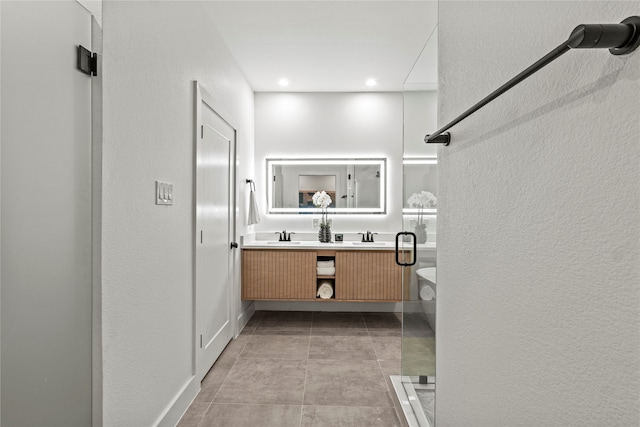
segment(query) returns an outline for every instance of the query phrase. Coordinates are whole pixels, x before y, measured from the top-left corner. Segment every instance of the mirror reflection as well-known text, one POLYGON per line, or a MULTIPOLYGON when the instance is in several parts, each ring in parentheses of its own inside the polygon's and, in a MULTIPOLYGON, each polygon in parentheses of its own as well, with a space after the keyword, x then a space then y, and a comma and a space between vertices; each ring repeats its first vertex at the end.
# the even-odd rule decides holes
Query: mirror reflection
POLYGON ((404 168, 404 198, 403 213, 427 213, 431 214, 437 212, 437 189, 438 185, 437 166, 437 159, 433 158, 406 158, 403 160, 404 168))
POLYGON ((386 213, 386 159, 267 159, 267 188, 269 213, 314 213, 317 209, 313 203, 312 196, 319 191, 325 191, 331 198, 332 202, 328 212, 337 213, 386 213))

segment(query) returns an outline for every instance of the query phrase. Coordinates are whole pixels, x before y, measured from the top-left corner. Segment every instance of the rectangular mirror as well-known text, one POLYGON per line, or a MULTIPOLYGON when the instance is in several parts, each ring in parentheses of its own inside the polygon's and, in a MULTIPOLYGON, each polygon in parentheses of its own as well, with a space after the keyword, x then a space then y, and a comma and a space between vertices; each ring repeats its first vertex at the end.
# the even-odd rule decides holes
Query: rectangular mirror
POLYGON ((313 203, 313 196, 316 192, 325 191, 331 198, 332 202, 328 208, 330 214, 351 213, 374 214, 386 213, 386 159, 268 159, 267 161, 267 193, 269 213, 314 214, 320 210, 313 203))

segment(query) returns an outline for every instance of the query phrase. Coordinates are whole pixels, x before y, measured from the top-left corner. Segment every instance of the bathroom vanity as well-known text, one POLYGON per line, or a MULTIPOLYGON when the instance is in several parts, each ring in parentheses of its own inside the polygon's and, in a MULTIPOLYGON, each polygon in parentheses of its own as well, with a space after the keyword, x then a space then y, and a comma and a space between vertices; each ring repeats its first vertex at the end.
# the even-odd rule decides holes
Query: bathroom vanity
POLYGON ((286 243, 272 242, 256 242, 242 246, 242 300, 324 301, 361 302, 397 302, 402 300, 402 268, 395 263, 395 249, 391 243, 374 243, 370 245, 361 245, 356 242, 325 244, 314 242, 290 242, 286 243), (316 267, 319 260, 326 261, 331 260, 335 261, 335 275, 318 275, 316 267), (318 286, 328 281, 333 285, 334 293, 330 299, 323 299, 317 296, 318 286))

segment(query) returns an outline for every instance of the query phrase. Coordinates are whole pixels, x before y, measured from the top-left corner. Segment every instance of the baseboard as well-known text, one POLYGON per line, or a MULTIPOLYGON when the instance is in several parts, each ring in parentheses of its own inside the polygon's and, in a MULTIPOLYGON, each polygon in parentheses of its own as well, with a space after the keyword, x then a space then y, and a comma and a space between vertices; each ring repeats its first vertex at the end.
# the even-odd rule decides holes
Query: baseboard
POLYGON ((402 312, 402 303, 386 302, 318 302, 286 301, 255 301, 255 310, 276 311, 317 311, 340 312, 393 312, 397 313, 402 312))
POLYGON ((200 383, 194 375, 182 388, 163 412, 153 426, 164 427, 175 427, 181 418, 187 410, 197 395, 200 390, 200 383))
POLYGON ((243 329, 254 314, 256 309, 255 306, 255 302, 250 303, 238 317, 237 320, 237 334, 234 336, 237 337, 243 329))

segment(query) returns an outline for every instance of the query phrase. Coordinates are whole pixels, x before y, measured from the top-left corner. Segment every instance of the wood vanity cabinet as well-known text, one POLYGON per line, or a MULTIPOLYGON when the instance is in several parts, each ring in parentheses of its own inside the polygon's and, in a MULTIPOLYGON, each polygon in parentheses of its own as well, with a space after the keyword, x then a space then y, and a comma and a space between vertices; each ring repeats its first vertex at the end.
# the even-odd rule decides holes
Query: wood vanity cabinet
POLYGON ((242 299, 249 300, 315 300, 316 268, 316 251, 243 249, 242 254, 242 299))
POLYGON ((242 300, 290 300, 313 301, 359 301, 396 302, 402 300, 402 268, 395 264, 395 251, 339 250, 334 251, 314 250, 296 250, 242 249, 242 300), (316 276, 316 261, 320 259, 334 258, 336 267, 335 276, 316 276), (317 288, 320 282, 328 279, 333 281, 334 289, 334 298, 325 300, 316 297, 317 288))
POLYGON ((360 250, 358 251, 338 251, 336 255, 336 287, 335 291, 337 300, 364 301, 400 301, 402 297, 402 284, 401 280, 402 268, 395 263, 395 251, 372 251, 360 250))

